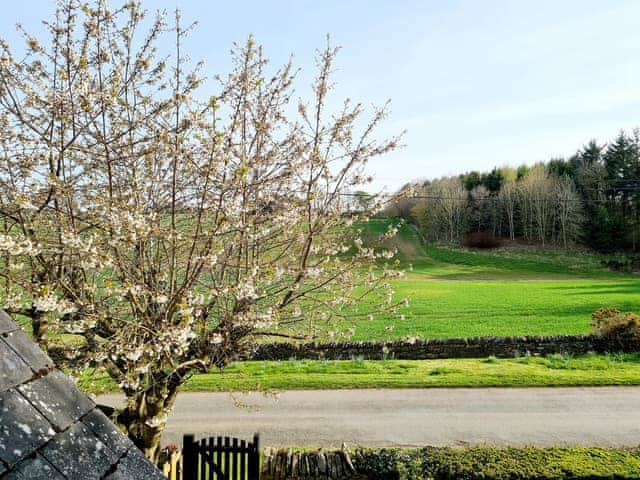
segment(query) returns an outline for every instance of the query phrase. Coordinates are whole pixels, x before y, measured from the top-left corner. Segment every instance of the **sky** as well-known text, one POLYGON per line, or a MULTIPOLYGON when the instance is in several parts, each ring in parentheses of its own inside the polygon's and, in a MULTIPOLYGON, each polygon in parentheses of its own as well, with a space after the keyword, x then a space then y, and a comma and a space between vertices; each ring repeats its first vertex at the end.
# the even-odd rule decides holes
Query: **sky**
MULTIPOLYGON (((379 131, 380 139, 406 130, 402 149, 370 162, 367 170, 375 179, 369 190, 392 192, 410 180, 458 174, 470 170, 488 170, 496 166, 529 164, 571 154, 592 139, 606 143, 622 129, 630 131, 640 124, 640 29, 636 27, 640 14, 640 1, 603 0, 447 0, 291 0, 231 1, 209 0, 146 0, 143 5, 150 10, 180 8, 185 22, 198 21, 198 25, 183 47, 193 59, 204 59, 208 76, 229 71, 231 46, 253 34, 275 67, 293 55, 295 65, 301 69, 295 94, 310 99, 315 50, 324 46, 327 33, 342 49, 337 60, 333 106, 337 107, 346 96, 369 106, 391 101, 391 115, 379 131)), ((1 0, 0 35, 14 45, 19 39, 14 26, 18 21, 31 33, 42 32, 41 20, 53 14, 54 0, 1 0)))

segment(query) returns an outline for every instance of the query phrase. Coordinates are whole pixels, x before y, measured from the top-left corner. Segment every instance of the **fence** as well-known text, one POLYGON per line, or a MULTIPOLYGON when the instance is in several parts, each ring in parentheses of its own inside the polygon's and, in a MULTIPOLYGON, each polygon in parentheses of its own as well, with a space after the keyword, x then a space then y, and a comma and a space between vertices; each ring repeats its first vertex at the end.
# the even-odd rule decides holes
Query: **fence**
POLYGON ((196 441, 193 435, 184 435, 183 440, 183 450, 182 455, 183 475, 182 480, 258 480, 260 476, 260 464, 259 435, 255 434, 252 442, 228 437, 214 437, 204 438, 196 441))
POLYGON ((164 462, 159 465, 163 473, 167 478, 169 480, 182 480, 182 455, 180 451, 171 451, 168 455, 164 462))

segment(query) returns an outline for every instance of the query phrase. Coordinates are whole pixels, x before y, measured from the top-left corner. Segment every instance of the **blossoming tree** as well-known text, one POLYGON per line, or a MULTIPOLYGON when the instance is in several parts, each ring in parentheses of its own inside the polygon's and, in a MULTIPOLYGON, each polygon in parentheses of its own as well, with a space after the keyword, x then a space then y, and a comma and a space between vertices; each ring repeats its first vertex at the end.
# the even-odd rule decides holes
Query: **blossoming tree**
POLYGON ((74 0, 63 0, 47 27, 51 37, 45 44, 25 32, 26 52, 18 56, 6 42, 0 43, 0 212, 1 300, 6 310, 29 318, 34 335, 44 347, 65 331, 82 338, 83 365, 103 368, 125 393, 128 402, 115 418, 150 459, 157 456, 161 433, 178 391, 192 373, 220 366, 261 338, 314 335, 337 330, 329 325, 348 315, 370 316, 392 305, 388 279, 395 275, 388 252, 364 244, 351 224, 360 218, 344 209, 344 193, 364 184, 363 168, 368 160, 396 148, 397 138, 378 142, 373 135, 386 110, 376 110, 369 121, 362 120, 363 107, 348 101, 333 116, 325 113, 335 49, 328 48, 318 54, 318 72, 311 101, 292 109, 292 86, 295 74, 290 63, 269 75, 262 49, 251 40, 233 50, 234 68, 228 76, 217 79, 217 94, 203 102, 200 66, 192 67, 182 51, 187 28, 182 28, 178 11, 170 26, 162 13, 148 20, 138 1, 110 10, 103 0, 88 5, 74 0), (166 56, 157 51, 159 37, 171 37, 175 48, 166 56))

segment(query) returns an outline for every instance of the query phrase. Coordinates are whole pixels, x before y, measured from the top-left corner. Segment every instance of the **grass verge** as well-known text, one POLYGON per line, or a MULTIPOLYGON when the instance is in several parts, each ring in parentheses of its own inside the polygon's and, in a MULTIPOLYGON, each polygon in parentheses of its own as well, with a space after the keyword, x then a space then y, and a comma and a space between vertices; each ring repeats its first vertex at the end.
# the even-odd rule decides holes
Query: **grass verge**
MULTIPOLYGON (((545 357, 525 357, 513 359, 460 359, 411 361, 407 360, 294 361, 261 361, 234 363, 221 371, 216 370, 205 374, 193 375, 182 391, 228 391, 384 388, 474 387, 590 386, 623 385, 640 385, 640 354, 624 354, 596 355, 573 356, 553 355, 545 357)), ((118 391, 117 387, 104 373, 89 370, 83 373, 79 383, 85 391, 96 393, 118 391)))

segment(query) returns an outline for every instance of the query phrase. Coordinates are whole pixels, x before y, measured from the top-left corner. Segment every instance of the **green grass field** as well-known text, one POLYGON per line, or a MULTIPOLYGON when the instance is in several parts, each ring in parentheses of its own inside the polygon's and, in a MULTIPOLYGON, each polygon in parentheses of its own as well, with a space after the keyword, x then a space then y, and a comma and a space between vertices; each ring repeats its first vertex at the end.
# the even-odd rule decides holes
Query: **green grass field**
MULTIPOLYGON (((357 340, 400 338, 408 336, 428 337, 460 337, 498 335, 542 335, 586 333, 590 331, 590 314, 601 307, 612 306, 624 311, 640 311, 640 279, 637 275, 616 273, 602 268, 599 263, 606 257, 594 253, 576 252, 521 246, 511 246, 489 251, 475 251, 463 248, 440 245, 424 245, 412 226, 404 225, 390 245, 398 248, 398 257, 407 271, 405 277, 392 283, 398 298, 409 297, 411 306, 402 310, 405 320, 386 317, 355 322, 357 340), (391 324, 395 327, 390 334, 384 328, 391 324)), ((373 220, 365 225, 365 236, 373 236, 386 230, 389 220, 373 220)))
MULTIPOLYGON (((624 311, 638 311, 640 307, 640 278, 636 275, 615 273, 602 268, 600 263, 605 257, 592 253, 512 246, 490 251, 477 251, 442 245, 424 245, 418 235, 410 226, 404 225, 389 246, 397 248, 406 276, 394 282, 397 297, 410 297, 410 306, 403 310, 406 319, 379 318, 356 323, 355 340, 400 338, 408 336, 433 337, 460 337, 494 335, 541 335, 585 333, 590 331, 590 314, 602 306, 612 306, 624 311), (389 324, 395 327, 391 333, 384 330, 389 324)), ((184 388, 188 391, 220 391, 352 388, 384 388, 524 386, 640 385, 640 354, 634 355, 588 355, 571 358, 557 355, 541 358, 494 359, 462 359, 415 361, 384 360, 251 362, 233 364, 223 370, 193 376, 184 388)), ((97 393, 118 389, 103 373, 86 371, 79 381, 85 390, 97 393)), ((364 226, 365 238, 386 232, 389 220, 373 220, 364 226)))

